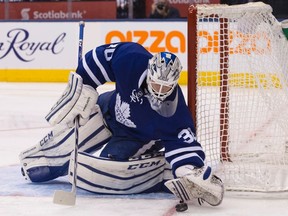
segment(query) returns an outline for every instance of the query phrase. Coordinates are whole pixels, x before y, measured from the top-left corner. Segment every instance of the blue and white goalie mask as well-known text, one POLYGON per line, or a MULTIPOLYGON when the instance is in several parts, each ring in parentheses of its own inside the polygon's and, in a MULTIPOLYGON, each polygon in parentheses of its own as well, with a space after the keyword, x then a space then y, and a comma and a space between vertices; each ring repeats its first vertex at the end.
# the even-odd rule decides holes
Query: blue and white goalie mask
POLYGON ((171 53, 167 52, 162 52, 156 54, 150 59, 148 64, 147 81, 148 90, 151 95, 158 100, 162 101, 166 98, 172 93, 178 82, 181 70, 182 70, 181 62, 177 56, 171 53))

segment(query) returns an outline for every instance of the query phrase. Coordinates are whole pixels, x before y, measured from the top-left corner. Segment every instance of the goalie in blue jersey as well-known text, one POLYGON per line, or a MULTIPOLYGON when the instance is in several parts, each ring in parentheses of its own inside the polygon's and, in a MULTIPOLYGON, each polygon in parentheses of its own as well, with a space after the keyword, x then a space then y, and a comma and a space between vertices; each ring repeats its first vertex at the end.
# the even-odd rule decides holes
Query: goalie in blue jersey
POLYGON ((168 52, 163 52, 153 55, 140 45, 132 42, 104 44, 86 53, 75 72, 70 73, 68 85, 63 94, 45 118, 54 128, 39 143, 20 154, 23 176, 33 182, 39 182, 48 181, 72 172, 74 164, 71 154, 74 149, 75 141, 73 133, 74 121, 76 116, 80 115, 79 142, 79 150, 77 168, 77 187, 92 192, 102 194, 128 194, 143 193, 169 190, 183 201, 187 201, 198 198, 207 202, 212 205, 219 205, 222 201, 224 192, 223 185, 220 179, 214 175, 211 169, 205 162, 205 153, 196 138, 194 124, 178 81, 182 67, 178 57, 168 52), (98 95, 97 87, 107 82, 115 82, 115 90, 98 95))

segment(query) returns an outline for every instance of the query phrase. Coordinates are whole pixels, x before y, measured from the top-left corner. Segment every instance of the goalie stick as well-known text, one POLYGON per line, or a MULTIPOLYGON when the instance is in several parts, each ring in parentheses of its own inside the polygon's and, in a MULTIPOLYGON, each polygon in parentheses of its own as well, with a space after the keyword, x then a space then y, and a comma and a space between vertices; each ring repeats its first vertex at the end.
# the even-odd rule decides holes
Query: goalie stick
MULTIPOLYGON (((71 192, 64 191, 60 190, 57 190, 54 192, 53 203, 58 204, 64 205, 68 205, 72 206, 75 205, 76 201, 76 197, 77 179, 77 162, 78 152, 79 132, 79 114, 75 119, 75 126, 74 130, 75 136, 74 157, 74 166, 73 179, 71 192)), ((79 22, 79 35, 78 56, 78 63, 82 60, 83 47, 84 29, 85 25, 84 21, 79 22)))

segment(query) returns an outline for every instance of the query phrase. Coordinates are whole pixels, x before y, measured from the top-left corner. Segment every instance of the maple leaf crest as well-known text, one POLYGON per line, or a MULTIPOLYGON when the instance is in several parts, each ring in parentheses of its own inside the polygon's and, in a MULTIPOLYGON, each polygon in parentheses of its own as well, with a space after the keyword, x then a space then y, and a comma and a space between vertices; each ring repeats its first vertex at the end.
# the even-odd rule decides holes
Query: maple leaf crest
POLYGON ((117 121, 122 124, 128 127, 135 128, 136 128, 136 125, 129 119, 130 115, 130 105, 123 101, 122 103, 119 93, 116 95, 115 112, 115 116, 117 121))

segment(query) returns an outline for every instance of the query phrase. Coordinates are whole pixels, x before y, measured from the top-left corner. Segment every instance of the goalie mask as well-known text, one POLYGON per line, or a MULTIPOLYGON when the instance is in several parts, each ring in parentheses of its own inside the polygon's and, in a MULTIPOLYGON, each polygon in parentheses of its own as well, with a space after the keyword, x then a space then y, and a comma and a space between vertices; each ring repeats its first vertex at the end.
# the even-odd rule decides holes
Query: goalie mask
POLYGON ((149 93, 155 98, 162 101, 172 93, 177 84, 182 68, 180 61, 177 56, 171 53, 167 52, 162 52, 155 55, 150 59, 148 64, 147 83, 149 93))

